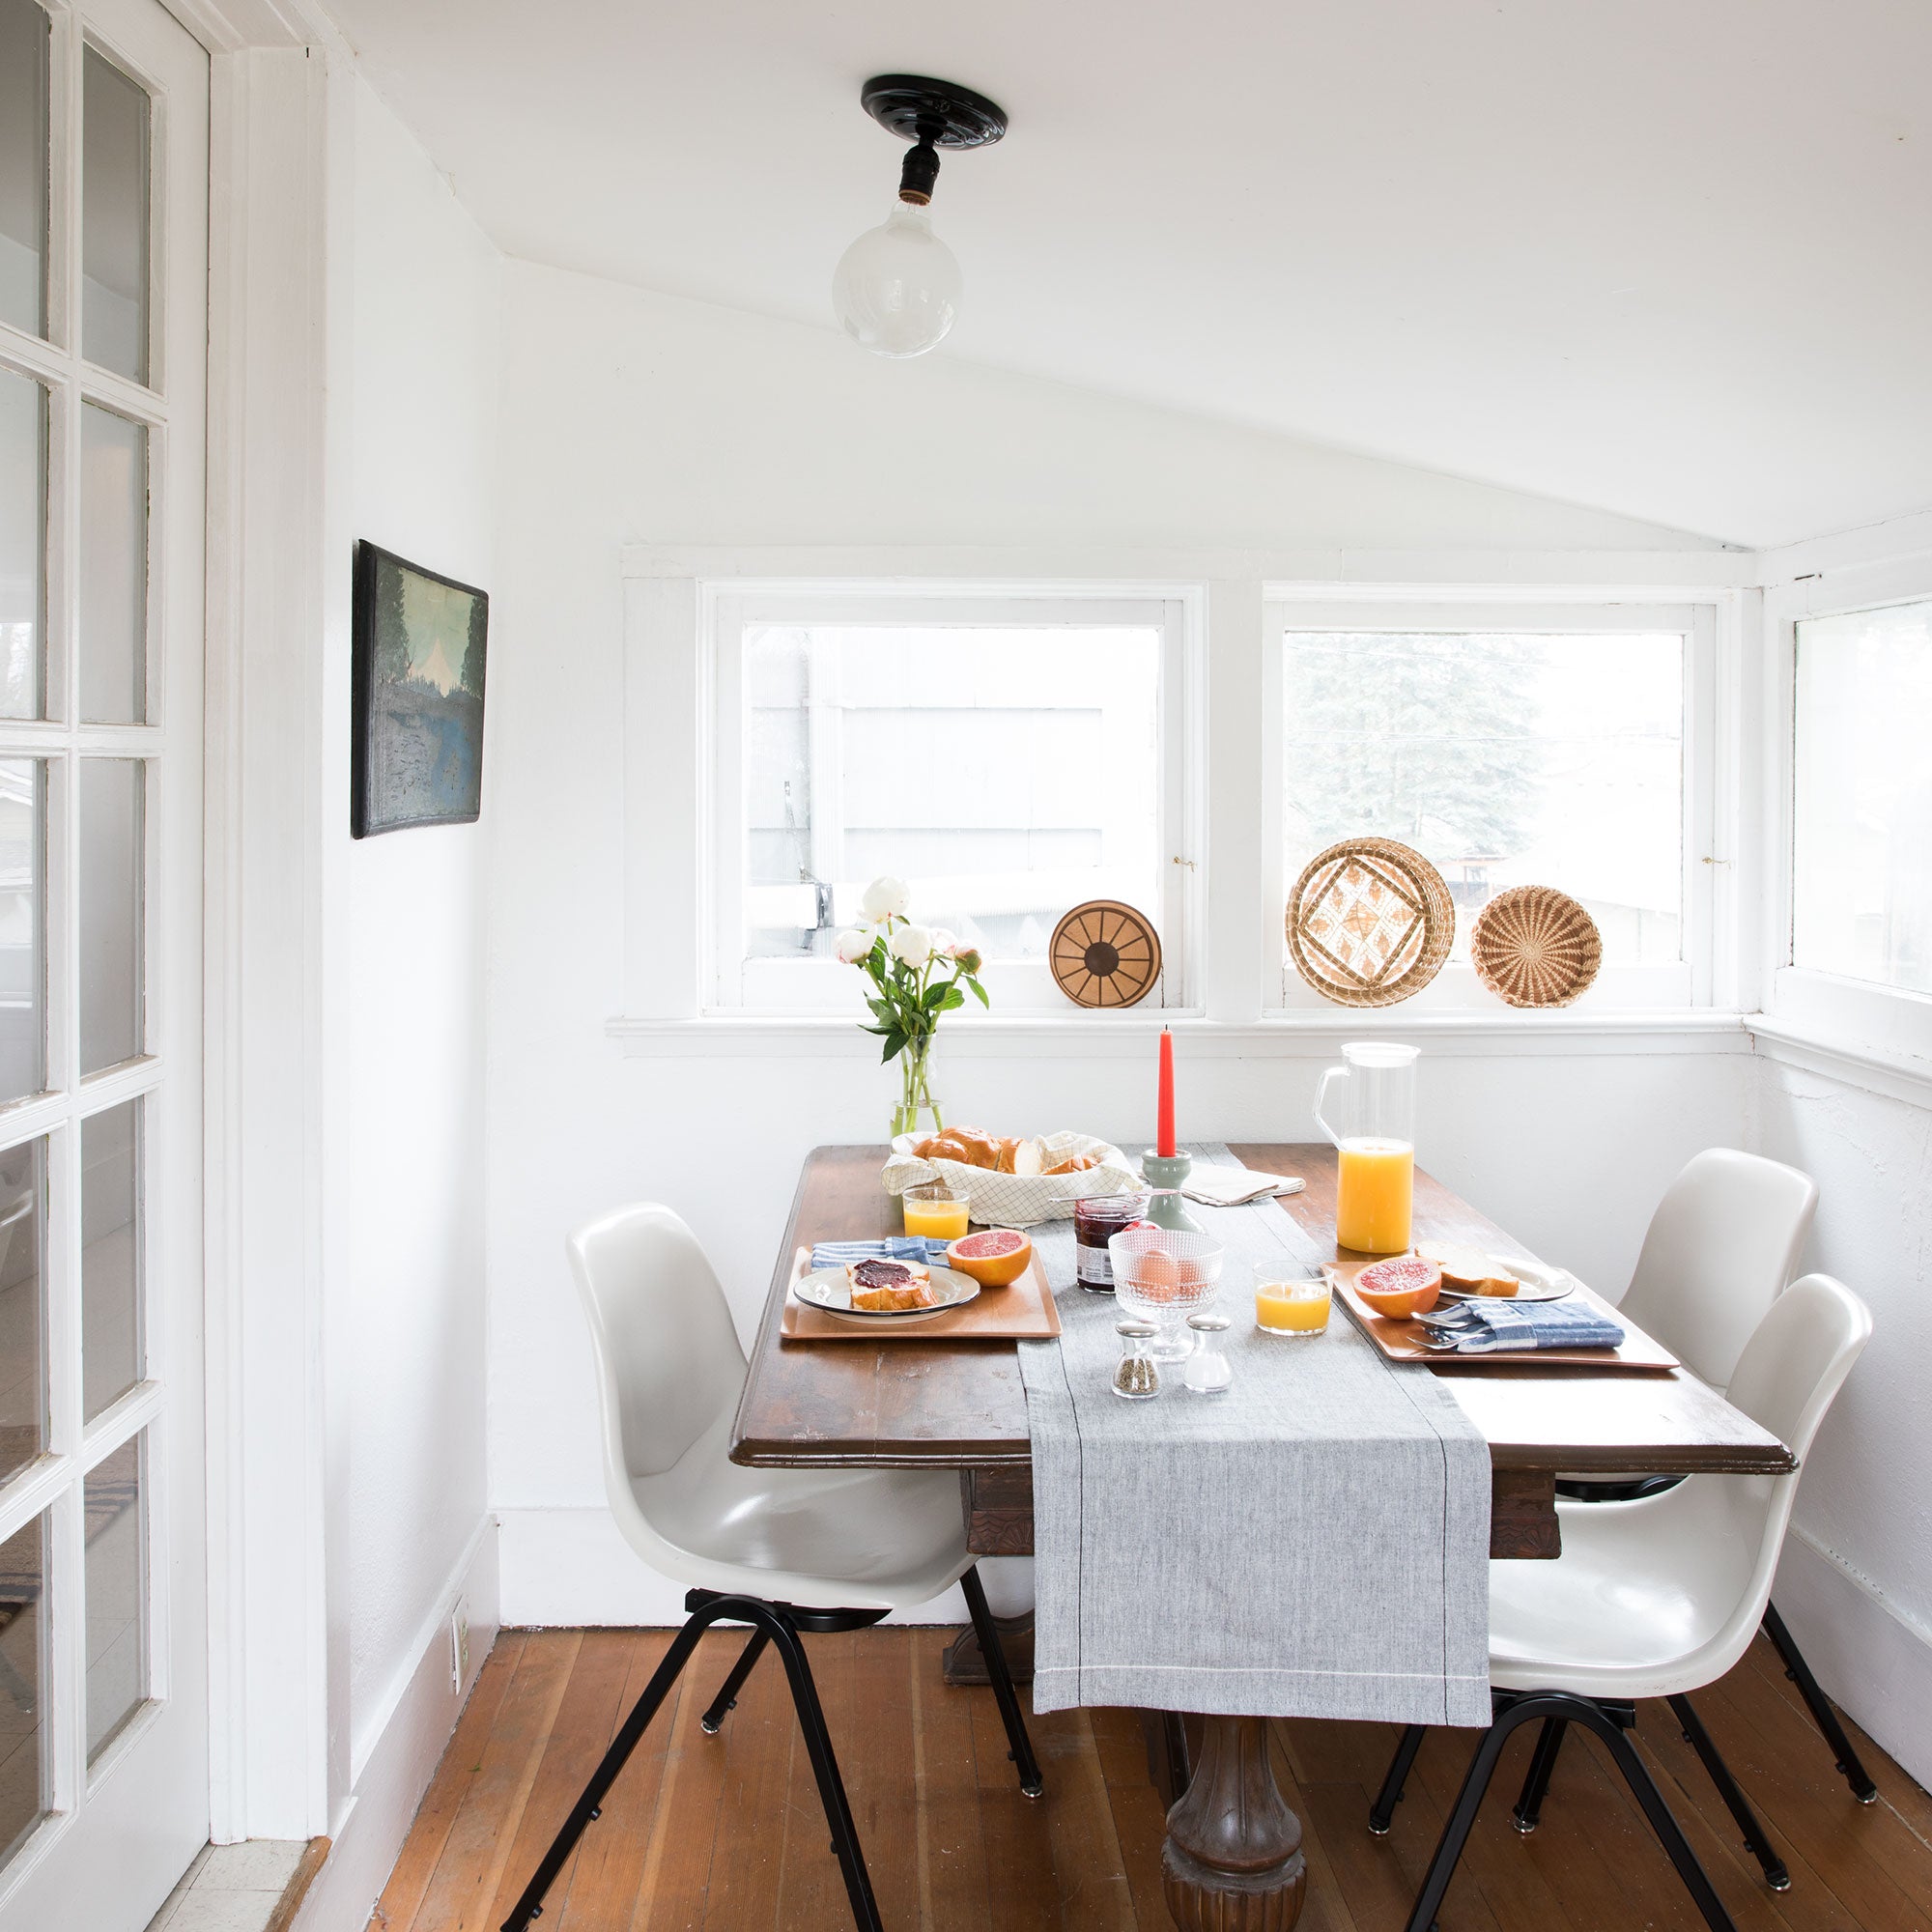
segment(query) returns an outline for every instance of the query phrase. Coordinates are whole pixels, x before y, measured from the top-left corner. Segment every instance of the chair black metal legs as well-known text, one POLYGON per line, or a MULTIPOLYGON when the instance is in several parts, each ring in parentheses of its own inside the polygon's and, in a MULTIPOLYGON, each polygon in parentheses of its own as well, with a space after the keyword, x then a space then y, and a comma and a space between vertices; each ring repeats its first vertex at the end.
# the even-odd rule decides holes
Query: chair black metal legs
MULTIPOLYGON (((1497 1693, 1494 1698, 1494 1720, 1482 1739, 1448 1817, 1407 1921, 1406 1932, 1426 1932, 1439 1909, 1509 1735, 1521 1724, 1540 1719, 1556 1726, 1582 1723, 1602 1738, 1712 1932, 1736 1932, 1731 1920, 1626 1733, 1634 1724, 1634 1708, 1631 1704, 1603 1702, 1563 1692, 1497 1693)), ((1419 1729, 1413 1726, 1405 1735, 1377 1808, 1386 1820, 1400 1795, 1400 1788, 1420 1741, 1419 1729)), ((1552 1765, 1556 1748, 1547 1727, 1537 1751, 1552 1765)))
POLYGON ((770 1639, 768 1632, 761 1626, 756 1628, 710 1706, 700 1719, 700 1727, 708 1735, 717 1735, 726 1713, 735 1706, 737 1696, 770 1639))
POLYGON ((1407 1777, 1426 1734, 1426 1726, 1410 1725, 1405 1729, 1379 1793, 1370 1810, 1369 1829, 1374 1835, 1386 1835, 1391 1828, 1394 1808, 1401 1802, 1407 1777))
POLYGON ((1018 1773, 1022 1793, 1029 1798, 1037 1798, 1043 1793, 1043 1780, 1035 1757, 1003 1646, 975 1566, 964 1573, 960 1581, 1008 1735, 1010 1758, 1018 1773))
POLYGON ((1564 1720, 1550 1717, 1544 1720, 1520 1797, 1512 1813, 1518 1833, 1528 1835, 1539 1826, 1541 1804, 1547 1793, 1566 1728, 1564 1720))
POLYGON ((776 1645, 784 1663, 797 1713, 843 1875, 855 1922, 862 1932, 884 1932, 800 1634, 804 1631, 831 1632, 863 1628, 882 1620, 885 1610, 811 1610, 742 1597, 692 1590, 685 1601, 690 1615, 502 1926, 504 1932, 523 1932, 543 1911, 543 1899, 587 1826, 601 1815, 601 1803, 649 1725, 707 1628, 720 1621, 752 1624, 754 1633, 707 1717, 722 1717, 767 1642, 776 1645))
MULTIPOLYGON (((685 1597, 689 1616, 504 1922, 502 1932, 523 1932, 542 1914, 544 1897, 588 1825, 600 1816, 602 1802, 669 1692, 705 1630, 718 1621, 752 1625, 753 1634, 699 1723, 714 1736, 767 1646, 776 1646, 785 1670, 795 1709, 859 1932, 883 1932, 878 1909, 801 1633, 828 1634, 865 1628, 883 1620, 886 1610, 811 1609, 694 1589, 685 1597)), ((968 1569, 961 1580, 1002 1715, 1024 1794, 1037 1798, 1043 1788, 1003 1649, 975 1569, 968 1569)))
POLYGON ((1879 1794, 1837 1718, 1774 1605, 1767 1604, 1762 1629, 1779 1655, 1788 1678, 1796 1684, 1819 1729, 1836 1757, 1836 1769, 1846 1779, 1853 1796, 1863 1805, 1875 1803, 1879 1794))
POLYGON ((1722 1759, 1687 1695, 1676 1695, 1667 1699, 1681 1725, 1686 1740, 1692 1746, 1742 1833, 1746 1847, 1760 1862, 1767 1885, 1774 1890, 1789 1890, 1791 1880, 1787 1869, 1771 1845, 1766 1832, 1722 1759))

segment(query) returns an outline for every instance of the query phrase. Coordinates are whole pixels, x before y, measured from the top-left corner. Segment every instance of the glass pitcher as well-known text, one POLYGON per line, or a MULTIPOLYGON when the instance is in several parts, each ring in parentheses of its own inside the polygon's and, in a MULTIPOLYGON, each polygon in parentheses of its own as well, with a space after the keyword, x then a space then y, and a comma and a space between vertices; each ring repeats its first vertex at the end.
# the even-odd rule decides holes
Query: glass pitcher
POLYGON ((1314 1119, 1339 1150, 1336 1239, 1340 1247, 1372 1254, 1406 1253, 1411 1241, 1416 1047, 1389 1042, 1372 1041, 1343 1044, 1345 1065, 1325 1070, 1318 1089, 1314 1119), (1339 1128, 1326 1114, 1331 1087, 1343 1081, 1339 1128))

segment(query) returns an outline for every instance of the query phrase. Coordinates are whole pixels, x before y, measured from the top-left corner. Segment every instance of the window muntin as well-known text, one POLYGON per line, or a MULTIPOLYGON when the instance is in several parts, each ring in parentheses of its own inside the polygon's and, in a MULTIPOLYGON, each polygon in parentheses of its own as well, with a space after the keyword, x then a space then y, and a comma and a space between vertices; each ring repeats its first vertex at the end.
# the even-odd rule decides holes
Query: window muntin
POLYGON ((1440 868, 1459 908, 1453 961, 1466 961, 1470 923, 1492 896, 1514 884, 1548 883, 1581 900, 1604 932, 1605 968, 1678 966, 1687 958, 1685 923, 1687 639, 1683 632, 1403 629, 1394 623, 1378 630, 1288 630, 1282 643, 1282 859, 1287 885, 1322 847, 1346 836, 1385 836, 1414 846, 1440 868))
POLYGON ((1796 966, 1900 990, 1932 994, 1932 600, 1800 620, 1796 623, 1791 958, 1796 966))

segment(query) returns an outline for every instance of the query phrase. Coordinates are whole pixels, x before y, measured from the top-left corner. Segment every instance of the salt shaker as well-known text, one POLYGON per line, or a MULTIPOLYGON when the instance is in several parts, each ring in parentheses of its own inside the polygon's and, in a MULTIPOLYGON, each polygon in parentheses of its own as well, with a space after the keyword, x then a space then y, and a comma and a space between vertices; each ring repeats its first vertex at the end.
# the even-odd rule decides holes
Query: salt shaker
POLYGON ((1188 1325, 1198 1336, 1195 1350, 1186 1357, 1181 1368, 1181 1381, 1193 1393, 1209 1394, 1225 1392, 1232 1384, 1232 1368, 1220 1345, 1219 1337, 1231 1324, 1231 1317, 1206 1308, 1188 1316, 1188 1325))
POLYGON ((1160 1386, 1158 1369, 1148 1349, 1149 1342, 1159 1332, 1155 1323, 1138 1319, 1122 1319, 1115 1324, 1122 1339, 1122 1353, 1112 1384, 1113 1392, 1125 1399, 1147 1399, 1157 1395, 1160 1386))

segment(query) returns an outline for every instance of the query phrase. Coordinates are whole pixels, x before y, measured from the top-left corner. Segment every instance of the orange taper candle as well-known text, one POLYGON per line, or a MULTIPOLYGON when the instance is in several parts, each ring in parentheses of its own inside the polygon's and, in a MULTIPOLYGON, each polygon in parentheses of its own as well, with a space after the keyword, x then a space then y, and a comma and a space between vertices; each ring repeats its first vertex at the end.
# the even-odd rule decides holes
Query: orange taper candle
POLYGON ((1172 1034, 1164 1026, 1159 1040, 1156 1153, 1163 1158, 1173 1157, 1177 1151, 1175 1127, 1172 1034))

